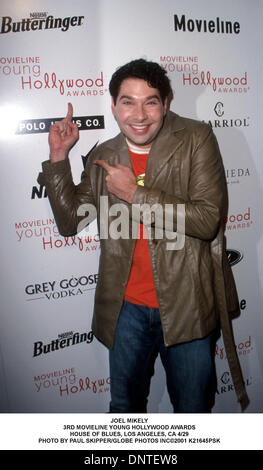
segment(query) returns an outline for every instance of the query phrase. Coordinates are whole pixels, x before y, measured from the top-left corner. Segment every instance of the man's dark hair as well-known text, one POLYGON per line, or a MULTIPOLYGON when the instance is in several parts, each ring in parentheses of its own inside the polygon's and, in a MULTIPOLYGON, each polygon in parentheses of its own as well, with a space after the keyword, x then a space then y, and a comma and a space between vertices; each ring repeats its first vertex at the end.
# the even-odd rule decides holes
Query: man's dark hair
POLYGON ((112 76, 109 86, 110 93, 113 98, 115 105, 116 103, 122 81, 128 78, 136 78, 145 80, 151 87, 158 89, 163 103, 168 96, 172 95, 172 91, 169 78, 168 79, 167 72, 157 63, 153 62, 142 59, 138 59, 130 62, 118 68, 112 76))

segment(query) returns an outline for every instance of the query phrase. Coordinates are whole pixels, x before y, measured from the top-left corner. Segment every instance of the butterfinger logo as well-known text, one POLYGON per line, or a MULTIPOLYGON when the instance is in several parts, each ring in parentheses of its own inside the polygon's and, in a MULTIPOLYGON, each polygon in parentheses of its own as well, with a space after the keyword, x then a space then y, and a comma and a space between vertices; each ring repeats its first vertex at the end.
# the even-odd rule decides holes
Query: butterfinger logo
POLYGON ((40 30, 59 29, 64 32, 68 31, 69 27, 81 26, 84 20, 84 16, 77 16, 61 18, 54 18, 51 14, 45 18, 24 18, 19 21, 14 21, 10 16, 6 16, 2 17, 1 23, 0 34, 6 34, 11 32, 15 33, 20 32, 35 31, 40 30))

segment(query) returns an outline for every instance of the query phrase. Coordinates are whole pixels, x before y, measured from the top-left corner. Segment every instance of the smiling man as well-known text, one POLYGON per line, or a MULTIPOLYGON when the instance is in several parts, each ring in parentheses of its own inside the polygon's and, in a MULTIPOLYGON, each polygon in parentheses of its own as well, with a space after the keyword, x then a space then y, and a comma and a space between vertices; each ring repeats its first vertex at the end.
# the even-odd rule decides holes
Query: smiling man
POLYGON ((119 125, 120 129, 130 142, 143 148, 147 147, 151 144, 158 134, 163 124, 163 120, 167 110, 167 97, 163 103, 160 94, 158 90, 154 90, 155 94, 153 94, 153 89, 149 84, 142 79, 128 78, 123 81, 120 87, 119 93, 116 99, 113 99, 112 106, 112 112, 119 125))
MULTIPOLYGON (((163 230, 162 237, 152 236, 156 228, 162 229, 162 216, 151 217, 147 225, 141 215, 137 221, 137 235, 129 228, 129 237, 101 237, 101 254, 92 325, 94 334, 109 350, 111 389, 110 413, 138 413, 147 411, 147 401, 156 358, 159 353, 165 370, 168 392, 175 412, 194 413, 209 412, 213 401, 214 355, 215 334, 217 327, 221 325, 228 359, 238 399, 244 409, 248 401, 234 344, 230 317, 239 313, 238 300, 233 278, 226 256, 224 241, 224 222, 227 211, 227 196, 224 170, 217 142, 210 127, 197 121, 181 117, 167 109, 172 93, 166 71, 156 63, 139 59, 122 66, 113 74, 109 88, 112 98, 112 111, 121 133, 97 147, 91 155, 78 186, 73 183, 68 156, 69 150, 79 138, 77 126, 72 123, 73 109, 70 103, 66 118, 50 127, 50 160, 43 163, 43 171, 39 181, 45 184, 60 233, 65 236, 76 234, 84 217, 78 209, 84 205, 94 206, 100 216, 102 196, 107 198, 109 207, 109 222, 116 219, 117 213, 110 210, 117 204, 128 212, 130 219, 136 218, 132 207, 157 207, 165 210, 168 205, 174 219, 171 233, 179 231, 179 207, 184 206, 185 244, 178 250, 168 250, 166 242, 170 235, 163 230)), ((98 217, 99 231, 104 220, 98 217)))

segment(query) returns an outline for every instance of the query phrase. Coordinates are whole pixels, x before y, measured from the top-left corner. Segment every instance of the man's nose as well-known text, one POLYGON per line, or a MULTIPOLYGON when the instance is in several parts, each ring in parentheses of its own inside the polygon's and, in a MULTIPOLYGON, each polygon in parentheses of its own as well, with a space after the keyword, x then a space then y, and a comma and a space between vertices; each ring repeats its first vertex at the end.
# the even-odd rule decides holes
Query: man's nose
POLYGON ((135 112, 135 116, 137 120, 142 121, 146 119, 147 118, 147 114, 145 108, 142 104, 138 104, 136 107, 135 112))

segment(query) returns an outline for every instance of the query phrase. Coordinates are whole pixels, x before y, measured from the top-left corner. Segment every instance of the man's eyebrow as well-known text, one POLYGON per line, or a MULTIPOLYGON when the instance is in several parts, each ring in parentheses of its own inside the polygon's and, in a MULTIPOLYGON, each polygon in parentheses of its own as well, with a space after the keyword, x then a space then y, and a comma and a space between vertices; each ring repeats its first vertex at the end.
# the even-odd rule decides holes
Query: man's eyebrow
MULTIPOLYGON (((155 94, 156 95, 151 95, 146 97, 145 100, 146 101, 150 100, 151 99, 156 99, 160 101, 161 100, 159 96, 155 94)), ((128 99, 131 100, 135 98, 133 96, 125 95, 121 95, 119 99, 120 100, 124 99, 128 99)))
POLYGON ((119 100, 126 99, 131 99, 129 100, 133 99, 133 97, 128 95, 121 95, 119 99, 119 100))

